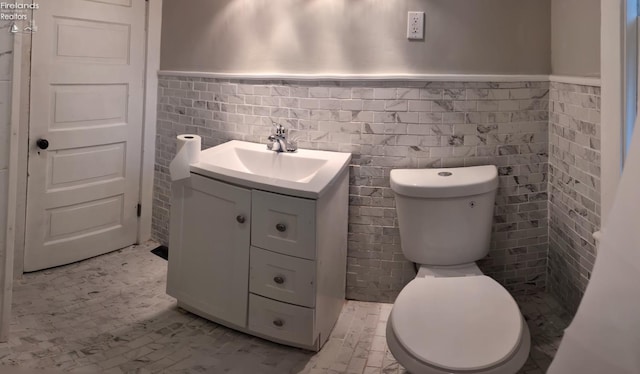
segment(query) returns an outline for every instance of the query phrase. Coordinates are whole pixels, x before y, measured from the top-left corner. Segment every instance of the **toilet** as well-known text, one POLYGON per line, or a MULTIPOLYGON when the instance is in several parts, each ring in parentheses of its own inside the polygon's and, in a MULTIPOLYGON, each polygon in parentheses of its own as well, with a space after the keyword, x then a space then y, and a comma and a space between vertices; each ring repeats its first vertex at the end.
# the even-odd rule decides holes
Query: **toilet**
POLYGON ((413 374, 467 373, 514 374, 523 366, 528 357, 530 346, 529 330, 514 299, 499 283, 482 273, 474 262, 487 255, 490 243, 495 197, 498 184, 497 168, 493 165, 442 169, 399 169, 391 171, 391 187, 395 194, 401 245, 405 257, 419 266, 416 278, 407 284, 397 297, 387 323, 387 344, 397 361, 413 374))

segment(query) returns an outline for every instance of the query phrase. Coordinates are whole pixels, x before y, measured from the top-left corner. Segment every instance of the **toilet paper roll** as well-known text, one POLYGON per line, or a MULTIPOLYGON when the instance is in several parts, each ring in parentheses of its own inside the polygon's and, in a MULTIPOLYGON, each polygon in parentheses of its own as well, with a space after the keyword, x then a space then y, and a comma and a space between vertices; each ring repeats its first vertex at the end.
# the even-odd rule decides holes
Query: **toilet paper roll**
POLYGON ((176 155, 169 165, 170 176, 172 181, 188 178, 190 175, 190 165, 199 162, 201 149, 201 136, 190 134, 177 135, 177 151, 176 155))

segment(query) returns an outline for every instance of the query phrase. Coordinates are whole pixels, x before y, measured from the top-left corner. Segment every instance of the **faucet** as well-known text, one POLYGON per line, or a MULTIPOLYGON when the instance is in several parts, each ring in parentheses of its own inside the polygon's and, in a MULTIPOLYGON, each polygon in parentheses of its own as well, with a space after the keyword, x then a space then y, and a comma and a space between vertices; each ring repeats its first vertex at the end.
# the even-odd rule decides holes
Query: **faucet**
POLYGON ((268 137, 267 149, 272 150, 279 153, 282 152, 294 152, 297 150, 297 146, 296 142, 291 141, 287 140, 286 129, 280 124, 273 121, 271 122, 275 128, 275 132, 268 137))

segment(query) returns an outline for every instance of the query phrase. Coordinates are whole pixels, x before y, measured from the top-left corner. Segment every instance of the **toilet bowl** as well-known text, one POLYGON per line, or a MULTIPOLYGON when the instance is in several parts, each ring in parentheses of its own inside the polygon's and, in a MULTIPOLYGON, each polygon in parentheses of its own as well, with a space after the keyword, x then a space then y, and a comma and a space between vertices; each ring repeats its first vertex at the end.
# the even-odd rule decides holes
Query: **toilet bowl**
POLYGON ((497 185, 497 171, 494 165, 469 168, 397 170, 391 171, 391 186, 395 193, 402 250, 406 257, 420 266, 417 277, 405 286, 396 299, 387 323, 387 343, 396 360, 413 374, 459 373, 514 374, 523 366, 528 357, 530 346, 529 330, 513 297, 497 282, 480 271, 474 262, 488 254, 494 201, 497 185))
POLYGON ((530 346, 529 331, 516 303, 509 293, 493 279, 482 274, 474 263, 458 270, 468 270, 465 274, 455 275, 447 274, 440 276, 437 270, 422 266, 417 277, 402 290, 395 302, 387 324, 387 342, 391 352, 408 371, 415 374, 470 373, 512 374, 517 372, 527 360, 530 346))

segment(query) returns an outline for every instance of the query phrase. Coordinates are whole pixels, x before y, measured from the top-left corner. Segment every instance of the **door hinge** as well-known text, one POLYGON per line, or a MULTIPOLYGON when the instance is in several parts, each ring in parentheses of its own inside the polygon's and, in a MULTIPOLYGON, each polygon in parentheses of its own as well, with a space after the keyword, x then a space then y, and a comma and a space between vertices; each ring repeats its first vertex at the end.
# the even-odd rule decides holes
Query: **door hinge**
POLYGON ((141 204, 137 204, 137 217, 141 217, 142 209, 142 208, 141 204))

